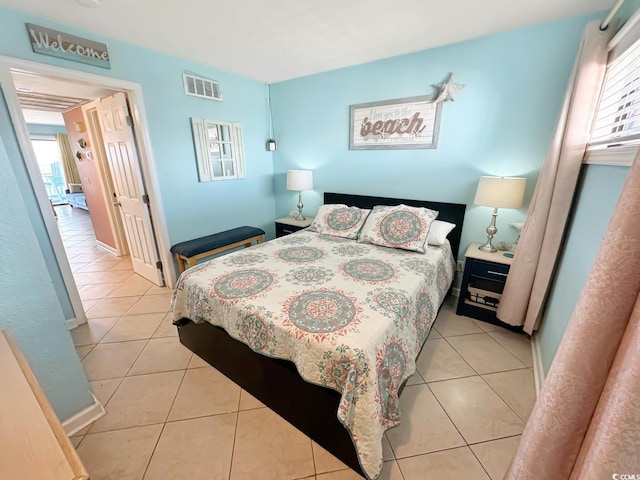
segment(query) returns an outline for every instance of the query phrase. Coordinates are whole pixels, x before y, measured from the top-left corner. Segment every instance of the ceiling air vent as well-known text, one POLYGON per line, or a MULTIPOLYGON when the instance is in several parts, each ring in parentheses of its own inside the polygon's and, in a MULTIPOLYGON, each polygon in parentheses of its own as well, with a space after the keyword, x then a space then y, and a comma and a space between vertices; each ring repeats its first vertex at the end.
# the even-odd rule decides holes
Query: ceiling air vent
POLYGON ((215 100, 222 101, 222 95, 219 82, 213 80, 187 73, 183 73, 183 78, 185 93, 188 95, 215 100))

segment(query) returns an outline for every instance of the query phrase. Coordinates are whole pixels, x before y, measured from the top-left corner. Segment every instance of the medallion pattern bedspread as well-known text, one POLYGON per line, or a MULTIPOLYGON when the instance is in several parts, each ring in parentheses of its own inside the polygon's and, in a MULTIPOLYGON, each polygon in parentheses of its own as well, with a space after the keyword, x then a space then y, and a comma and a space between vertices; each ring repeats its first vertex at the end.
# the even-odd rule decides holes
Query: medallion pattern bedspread
POLYGON ((382 466, 382 437, 385 430, 400 423, 398 391, 403 381, 415 372, 415 360, 453 279, 455 263, 448 243, 440 247, 429 246, 424 254, 387 248, 302 230, 291 235, 227 255, 187 270, 178 280, 172 302, 175 319, 188 318, 197 323, 204 321, 223 327, 232 337, 245 343, 258 353, 292 361, 306 381, 336 390, 342 395, 337 415, 352 436, 362 468, 369 478, 377 478, 382 466))

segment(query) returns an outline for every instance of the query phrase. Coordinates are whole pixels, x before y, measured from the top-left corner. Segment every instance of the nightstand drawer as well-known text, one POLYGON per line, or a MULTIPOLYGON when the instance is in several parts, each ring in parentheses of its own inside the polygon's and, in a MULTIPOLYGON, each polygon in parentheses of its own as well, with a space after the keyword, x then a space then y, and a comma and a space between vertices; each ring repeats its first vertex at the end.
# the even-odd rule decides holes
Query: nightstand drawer
POLYGON ((310 226, 313 221, 313 217, 308 217, 303 220, 298 221, 289 217, 286 217, 275 220, 275 228, 276 238, 288 235, 306 228, 310 226))
POLYGON ((278 223, 276 223, 275 226, 276 232, 276 236, 277 238, 291 234, 297 231, 301 230, 301 228, 297 226, 290 225, 278 223))
POLYGON ((475 276, 482 277, 502 283, 505 282, 509 271, 509 265, 504 265, 502 264, 485 262, 480 260, 474 260, 472 266, 471 275, 475 276))

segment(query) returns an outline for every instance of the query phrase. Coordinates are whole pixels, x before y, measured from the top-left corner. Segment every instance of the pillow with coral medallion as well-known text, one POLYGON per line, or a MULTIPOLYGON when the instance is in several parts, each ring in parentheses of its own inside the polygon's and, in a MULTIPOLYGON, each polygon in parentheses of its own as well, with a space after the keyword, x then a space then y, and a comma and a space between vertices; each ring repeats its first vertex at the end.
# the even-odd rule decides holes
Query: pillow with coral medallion
POLYGON ((376 206, 367 218, 359 237, 358 242, 413 251, 421 253, 425 253, 425 245, 431 224, 435 219, 439 212, 425 208, 409 206, 403 204, 396 206, 376 206))
POLYGON ((307 230, 319 233, 351 239, 356 239, 370 211, 356 207, 349 207, 343 204, 321 205, 312 223, 307 230))

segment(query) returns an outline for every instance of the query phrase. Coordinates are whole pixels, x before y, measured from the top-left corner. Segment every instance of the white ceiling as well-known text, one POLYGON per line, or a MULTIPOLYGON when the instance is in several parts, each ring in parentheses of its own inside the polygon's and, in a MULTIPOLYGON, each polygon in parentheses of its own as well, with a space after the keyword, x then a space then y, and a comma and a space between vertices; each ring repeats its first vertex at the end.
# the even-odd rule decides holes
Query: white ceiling
POLYGON ((66 80, 61 80, 49 77, 43 77, 29 73, 21 72, 12 72, 12 75, 16 90, 32 92, 90 100, 97 99, 114 93, 113 91, 92 85, 66 80))
POLYGON ((57 125, 61 126, 64 125, 64 120, 61 112, 44 111, 32 110, 23 109, 22 112, 26 123, 29 124, 53 125, 57 125))
MULTIPOLYGON (((13 81, 17 91, 28 93, 37 93, 84 100, 77 103, 80 105, 88 101, 104 97, 113 93, 113 91, 92 85, 46 77, 42 77, 26 72, 12 72, 13 81)), ((64 125, 64 121, 61 112, 40 110, 23 107, 22 112, 27 124, 64 125)))
POLYGON ((75 0, 0 0, 0 4, 43 16, 63 23, 184 58, 223 70, 266 82, 275 82, 425 49, 498 32, 516 29, 553 20, 609 9, 615 0, 438 0, 324 0, 319 2, 306 0, 182 0, 178 2, 164 0, 101 0, 97 9, 80 6, 75 0))

